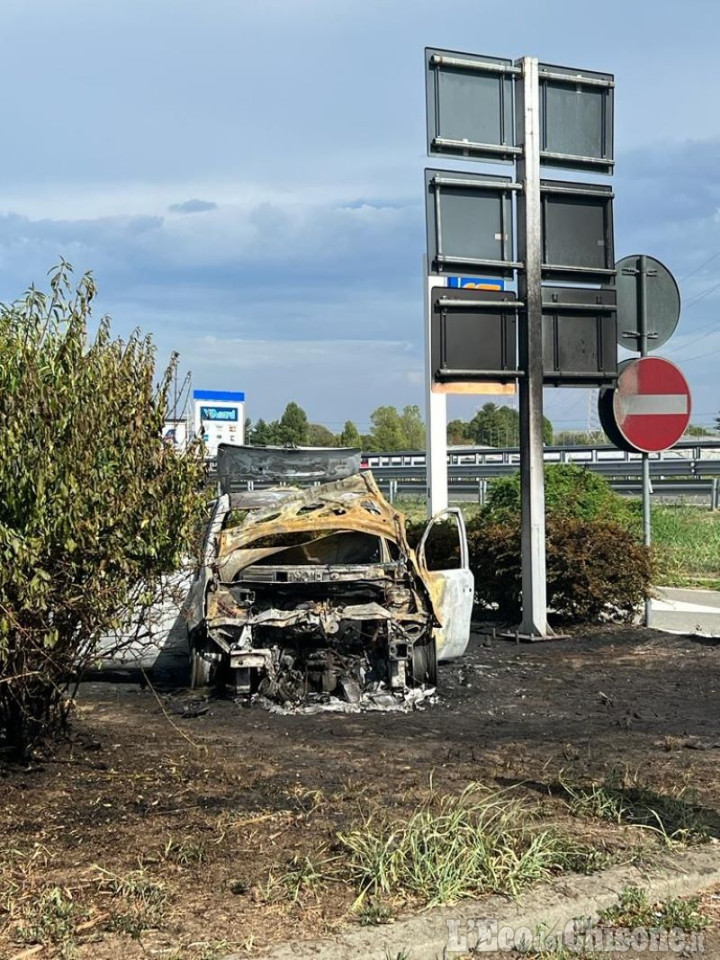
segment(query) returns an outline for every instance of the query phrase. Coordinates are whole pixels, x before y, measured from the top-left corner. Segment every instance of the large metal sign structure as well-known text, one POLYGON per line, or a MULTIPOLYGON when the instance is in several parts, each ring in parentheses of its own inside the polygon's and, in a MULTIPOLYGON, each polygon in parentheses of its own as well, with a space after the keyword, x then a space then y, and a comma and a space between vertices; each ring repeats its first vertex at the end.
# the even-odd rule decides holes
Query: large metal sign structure
POLYGON ((514 163, 514 177, 434 169, 425 171, 427 238, 425 292, 428 423, 428 500, 431 514, 447 506, 446 392, 473 393, 483 384, 500 393, 505 384, 519 384, 522 497, 522 633, 530 637, 547 637, 543 452, 543 385, 608 385, 617 375, 617 338, 612 193, 608 185, 541 179, 541 165, 612 174, 614 81, 612 75, 544 64, 528 56, 517 61, 427 48, 426 61, 428 154, 433 157, 514 163), (516 281, 517 293, 449 290, 446 280, 459 276, 516 281))

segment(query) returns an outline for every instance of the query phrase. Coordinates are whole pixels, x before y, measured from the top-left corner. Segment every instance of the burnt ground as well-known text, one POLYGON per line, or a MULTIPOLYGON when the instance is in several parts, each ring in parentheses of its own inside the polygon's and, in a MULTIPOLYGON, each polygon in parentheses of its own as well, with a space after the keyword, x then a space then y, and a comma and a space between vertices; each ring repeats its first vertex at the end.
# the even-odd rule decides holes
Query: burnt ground
POLYGON ((209 700, 207 712, 189 719, 181 715, 187 692, 143 689, 135 682, 85 684, 80 691, 70 739, 55 756, 22 769, 0 766, 0 956, 164 957, 215 957, 230 949, 245 949, 260 957, 264 945, 281 940, 325 936, 343 922, 358 922, 350 911, 355 891, 340 883, 313 884, 312 871, 338 855, 335 837, 369 813, 402 816, 431 791, 456 794, 473 781, 504 787, 517 783, 549 822, 620 858, 656 842, 650 832, 571 814, 550 788, 560 778, 576 785, 611 777, 692 802, 716 838, 720 795, 720 675, 720 641, 663 634, 642 628, 607 627, 560 640, 527 645, 475 636, 463 661, 440 667, 440 702, 409 714, 283 716, 224 700, 209 700))

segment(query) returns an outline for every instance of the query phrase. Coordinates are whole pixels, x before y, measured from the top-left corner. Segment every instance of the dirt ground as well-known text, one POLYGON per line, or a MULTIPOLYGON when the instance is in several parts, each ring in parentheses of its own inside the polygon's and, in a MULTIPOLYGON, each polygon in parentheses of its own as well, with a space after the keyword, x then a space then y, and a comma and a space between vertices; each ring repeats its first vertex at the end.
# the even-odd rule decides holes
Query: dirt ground
MULTIPOLYGON (((440 667, 439 702, 408 714, 281 716, 226 700, 210 699, 193 718, 182 715, 188 692, 142 688, 137 682, 85 684, 80 691, 71 739, 54 758, 24 768, 0 767, 0 957, 118 957, 214 958, 235 949, 260 957, 264 946, 275 941, 327 935, 341 923, 359 922, 351 911, 355 891, 341 884, 312 885, 314 866, 338 856, 336 837, 370 812, 402 815, 433 790, 457 795, 473 780, 501 788, 513 784, 539 804, 549 822, 567 826, 617 858, 648 842, 638 829, 572 817, 550 788, 560 777, 577 785, 600 781, 614 771, 659 793, 686 794, 706 819, 711 837, 720 837, 719 640, 673 636, 641 628, 607 627, 566 639, 526 645, 474 635, 464 660, 440 667)), ((708 934, 706 956, 716 938, 708 934)))

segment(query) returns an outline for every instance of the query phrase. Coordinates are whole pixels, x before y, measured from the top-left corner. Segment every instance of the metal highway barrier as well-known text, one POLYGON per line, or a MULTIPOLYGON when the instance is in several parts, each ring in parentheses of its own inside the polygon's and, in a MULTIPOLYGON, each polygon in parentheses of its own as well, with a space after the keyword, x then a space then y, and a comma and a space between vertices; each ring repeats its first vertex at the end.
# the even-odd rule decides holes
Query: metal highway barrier
MULTIPOLYGON (((667 476, 706 477, 720 476, 720 459, 716 460, 650 460, 651 476, 661 477, 667 476)), ((519 464, 488 464, 466 465, 448 465, 449 483, 456 479, 489 478, 511 475, 519 470, 519 464)), ((574 464, 608 477, 641 476, 642 462, 638 461, 592 462, 574 464)), ((369 468, 377 479, 425 479, 425 466, 374 466, 369 468)))
MULTIPOLYGON (((704 479, 699 478, 673 479, 664 477, 652 479, 652 494, 667 500, 705 499, 713 510, 720 509, 720 477, 704 479)), ((379 486, 391 502, 399 496, 425 497, 426 483, 424 478, 408 479, 377 478, 379 486)), ((451 500, 464 499, 484 503, 487 497, 489 480, 485 478, 474 481, 457 478, 449 481, 449 494, 451 500)), ((609 483, 612 489, 623 495, 640 496, 642 488, 640 476, 636 479, 610 479, 609 483)))

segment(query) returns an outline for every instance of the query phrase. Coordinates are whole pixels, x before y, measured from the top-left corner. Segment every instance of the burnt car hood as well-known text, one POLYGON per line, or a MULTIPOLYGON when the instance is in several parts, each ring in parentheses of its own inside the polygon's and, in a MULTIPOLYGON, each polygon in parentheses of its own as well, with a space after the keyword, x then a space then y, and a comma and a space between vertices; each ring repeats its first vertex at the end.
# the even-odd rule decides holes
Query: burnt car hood
MULTIPOLYGON (((258 509, 252 509, 252 494, 236 499, 241 508, 246 505, 248 512, 239 526, 220 532, 214 566, 221 583, 230 583, 243 570, 261 560, 287 551, 290 546, 311 552, 313 543, 319 544, 334 533, 355 532, 382 537, 396 545, 399 555, 403 556, 423 585, 427 601, 432 609, 431 585, 425 580, 424 572, 408 542, 405 529, 405 517, 385 500, 370 472, 366 471, 335 482, 304 490, 277 490, 278 499, 258 509)), ((337 563, 352 563, 352 556, 337 557, 337 563)))
POLYGON ((208 587, 228 585, 245 569, 268 557, 281 554, 289 548, 278 541, 284 537, 296 544, 300 541, 307 550, 332 534, 350 531, 383 537, 395 545, 422 593, 422 603, 436 625, 440 626, 437 587, 410 547, 406 536, 405 516, 385 500, 369 470, 340 480, 304 490, 282 487, 253 492, 224 495, 225 509, 217 526, 210 525, 205 540, 203 565, 190 593, 186 607, 188 631, 193 631, 208 619, 221 614, 218 605, 222 598, 208 596, 208 587), (222 530, 222 518, 229 509, 246 513, 239 524, 226 530, 222 530))

